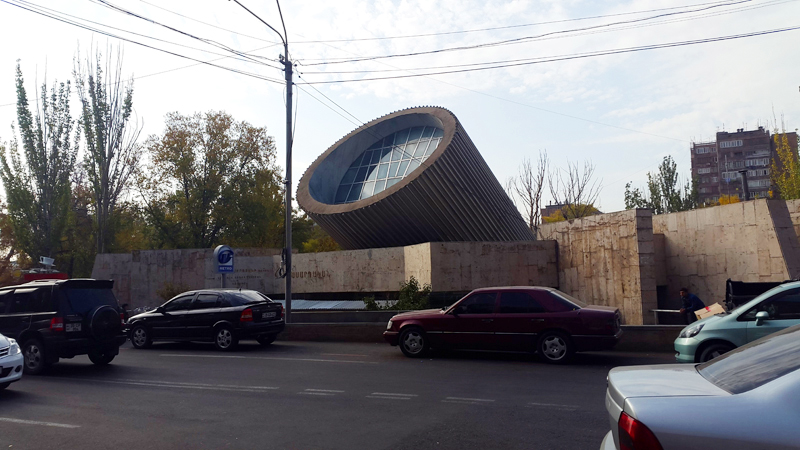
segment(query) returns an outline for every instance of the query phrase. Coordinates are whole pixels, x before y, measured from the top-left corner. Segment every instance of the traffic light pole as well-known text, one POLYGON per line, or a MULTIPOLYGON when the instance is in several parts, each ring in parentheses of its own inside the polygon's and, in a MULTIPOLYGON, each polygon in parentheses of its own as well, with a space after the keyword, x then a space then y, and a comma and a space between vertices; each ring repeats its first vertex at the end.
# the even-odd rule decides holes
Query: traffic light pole
POLYGON ((292 76, 293 74, 292 63, 289 58, 288 47, 288 42, 284 44, 285 52, 283 62, 285 69, 286 91, 286 153, 285 206, 286 210, 285 237, 286 241, 285 246, 285 303, 286 315, 285 319, 286 323, 291 323, 292 279, 292 186, 291 182, 292 166, 292 146, 293 142, 292 123, 292 76))

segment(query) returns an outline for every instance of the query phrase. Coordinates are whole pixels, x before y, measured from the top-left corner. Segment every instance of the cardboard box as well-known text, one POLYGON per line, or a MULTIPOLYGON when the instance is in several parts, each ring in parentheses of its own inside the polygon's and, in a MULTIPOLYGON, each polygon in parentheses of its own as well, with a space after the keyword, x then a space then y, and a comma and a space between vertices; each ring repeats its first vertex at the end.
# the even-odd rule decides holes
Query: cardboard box
POLYGON ((701 309, 694 312, 698 320, 707 317, 718 314, 724 313, 727 311, 718 303, 714 303, 714 304, 701 309))

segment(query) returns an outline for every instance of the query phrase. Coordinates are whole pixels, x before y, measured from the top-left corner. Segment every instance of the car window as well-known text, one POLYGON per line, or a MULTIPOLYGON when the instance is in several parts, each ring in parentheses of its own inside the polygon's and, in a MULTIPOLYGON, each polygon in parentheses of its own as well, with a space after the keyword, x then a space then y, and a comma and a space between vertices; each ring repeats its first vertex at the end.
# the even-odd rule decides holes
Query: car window
POLYGON ((754 389, 794 371, 800 369, 800 326, 794 326, 755 341, 702 364, 697 367, 698 372, 705 378, 719 387, 733 394, 737 394, 754 389))
POLYGON ((190 294, 175 298, 168 303, 164 305, 164 309, 168 312, 173 311, 187 310, 189 307, 194 296, 194 294, 190 294))
POLYGON ((545 308, 529 294, 524 292, 502 292, 500 296, 500 302, 498 312, 502 314, 539 313, 545 312, 545 308))
POLYGON ((0 314, 7 312, 8 307, 10 307, 13 296, 13 290, 4 290, 0 292, 0 314))
POLYGON ((262 294, 258 292, 254 291, 238 291, 234 292, 228 292, 232 300, 233 306, 241 306, 249 304, 267 301, 270 301, 270 299, 262 294))
POLYGON ((769 318, 773 320, 796 320, 800 319, 800 288, 785 291, 778 294, 771 298, 761 302, 753 307, 741 316, 739 320, 755 320, 755 317, 758 312, 765 311, 769 314, 769 318))
POLYGON ((60 287, 61 295, 64 295, 67 301, 65 306, 70 309, 66 313, 87 314, 97 307, 106 305, 116 308, 119 306, 115 297, 111 289, 97 286, 99 287, 60 287))
POLYGON ((215 308, 217 306, 218 294, 198 294, 197 298, 192 302, 191 308, 196 310, 197 309, 215 308))
POLYGON ((570 295, 556 289, 553 289, 551 292, 557 299, 568 306, 570 310, 573 310, 587 307, 588 304, 570 295))
POLYGON ((30 313, 53 312, 57 309, 51 298, 51 287, 44 288, 23 288, 15 290, 10 299, 10 313, 30 313))
POLYGON ((459 314, 493 314, 495 307, 496 293, 478 293, 472 295, 458 304, 455 311, 459 314))

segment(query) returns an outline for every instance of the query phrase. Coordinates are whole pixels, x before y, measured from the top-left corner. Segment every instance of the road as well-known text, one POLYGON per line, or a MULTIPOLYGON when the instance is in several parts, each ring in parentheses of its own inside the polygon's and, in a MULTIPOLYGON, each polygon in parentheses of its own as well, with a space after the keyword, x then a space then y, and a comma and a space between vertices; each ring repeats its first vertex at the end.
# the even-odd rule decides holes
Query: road
POLYGON ((150 350, 135 350, 128 343, 109 367, 94 367, 85 356, 59 362, 46 376, 27 376, 0 393, 0 449, 255 449, 597 449, 609 426, 604 404, 607 370, 618 365, 671 363, 671 355, 610 352, 578 355, 573 365, 551 366, 538 361, 536 355, 470 352, 437 353, 426 359, 408 359, 396 348, 380 344, 291 342, 278 341, 267 349, 245 341, 234 353, 222 353, 205 344, 155 344, 150 350))

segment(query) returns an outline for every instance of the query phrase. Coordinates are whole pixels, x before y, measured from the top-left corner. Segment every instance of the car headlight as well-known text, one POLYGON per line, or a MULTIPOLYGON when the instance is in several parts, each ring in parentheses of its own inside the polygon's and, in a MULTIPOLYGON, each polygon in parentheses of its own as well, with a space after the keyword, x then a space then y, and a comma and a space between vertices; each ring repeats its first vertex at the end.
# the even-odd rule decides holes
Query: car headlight
POLYGON ((393 322, 390 320, 389 319, 387 326, 387 330, 391 330, 392 326, 393 326, 393 322))
POLYGON ((21 350, 16 340, 9 338, 8 340, 10 344, 9 353, 11 356, 19 354, 21 350))
POLYGON ((695 336, 701 331, 705 324, 700 324, 692 326, 683 329, 679 336, 681 338, 690 338, 695 336))

